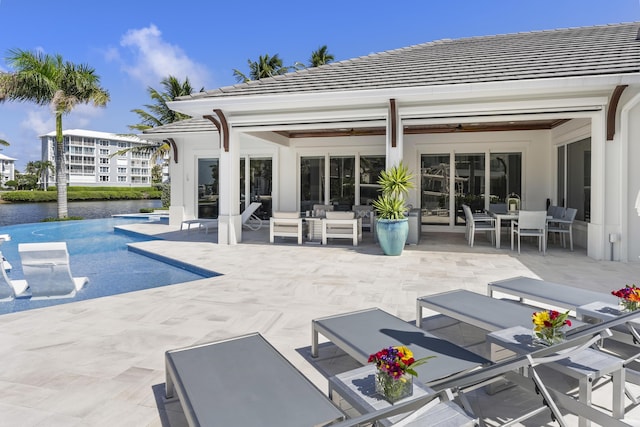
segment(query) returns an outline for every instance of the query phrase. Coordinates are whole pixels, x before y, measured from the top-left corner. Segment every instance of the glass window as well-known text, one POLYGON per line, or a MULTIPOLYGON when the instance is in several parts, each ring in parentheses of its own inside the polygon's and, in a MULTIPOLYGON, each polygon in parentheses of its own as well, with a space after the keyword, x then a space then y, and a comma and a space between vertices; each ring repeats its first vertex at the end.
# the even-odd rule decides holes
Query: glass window
POLYGON ((325 157, 302 157, 300 167, 301 199, 300 208, 302 212, 312 210, 314 204, 324 204, 324 180, 325 172, 324 168, 325 162, 325 157))
POLYGON ((421 155, 421 199, 422 223, 430 225, 449 225, 449 212, 450 158, 449 154, 442 154, 440 155, 421 155))
POLYGON ((490 203, 506 203, 507 196, 515 194, 521 197, 522 158, 521 153, 492 153, 490 156, 490 203))
POLYGON ((379 196, 379 191, 380 185, 377 184, 380 174, 385 168, 385 156, 360 156, 360 205, 371 205, 373 201, 379 196))
POLYGON ((576 217, 577 220, 589 222, 590 218, 590 202, 591 160, 591 139, 587 139, 567 145, 567 160, 566 164, 567 172, 567 184, 566 186, 567 208, 576 208, 578 211, 576 217))
POLYGON ((456 204, 455 224, 465 224, 465 216, 461 206, 462 204, 466 204, 471 208, 472 212, 483 211, 485 204, 484 200, 485 188, 485 154, 456 154, 455 159, 456 204))
POLYGON ((218 159, 198 159, 198 218, 218 218, 218 198, 219 194, 218 185, 218 159))
POLYGON ((349 211, 355 203, 355 156, 349 156, 347 157, 330 157, 330 203, 334 205, 334 209, 340 211, 349 211))
MULTIPOLYGON (((250 158, 249 166, 250 188, 250 202, 260 202, 262 206, 254 214, 263 219, 270 219, 272 212, 272 158, 250 158)), ((244 192, 244 169, 245 159, 241 160, 241 192, 244 192)), ((242 210, 245 208, 243 203, 242 210)))

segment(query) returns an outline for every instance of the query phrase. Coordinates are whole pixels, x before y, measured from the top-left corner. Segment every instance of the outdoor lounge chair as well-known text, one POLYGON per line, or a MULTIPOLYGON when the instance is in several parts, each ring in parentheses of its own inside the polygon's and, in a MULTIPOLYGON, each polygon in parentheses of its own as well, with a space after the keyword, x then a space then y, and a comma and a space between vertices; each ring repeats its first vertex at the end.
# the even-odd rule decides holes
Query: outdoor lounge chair
POLYGON ((322 244, 326 246, 329 238, 335 239, 338 238, 348 239, 352 240, 353 246, 357 246, 360 239, 362 239, 361 224, 361 218, 357 218, 353 212, 342 212, 326 211, 326 217, 322 219, 322 244))
POLYGON ((588 304, 595 301, 610 302, 615 304, 618 302, 618 298, 610 294, 582 289, 577 287, 560 284, 522 276, 512 278, 488 283, 488 295, 493 296, 494 292, 498 292, 514 296, 519 298, 521 302, 527 300, 550 305, 564 309, 573 310, 580 306, 588 304))
MULTIPOLYGON (((481 294, 464 290, 457 290, 422 297, 418 298, 416 303, 417 317, 417 325, 421 324, 423 308, 427 308, 459 321, 474 325, 488 331, 497 331, 519 326, 524 327, 526 331, 530 331, 532 327, 531 315, 536 309, 518 303, 495 299, 481 294)), ((558 360, 551 366, 555 369, 578 380, 581 398, 589 403, 593 384, 603 376, 612 376, 614 382, 613 393, 613 414, 621 419, 624 414, 624 391, 631 397, 632 395, 625 387, 625 372, 626 360, 598 350, 589 348, 572 357, 558 360)), ((572 318, 572 326, 569 330, 573 332, 586 328, 587 324, 572 318)), ((635 383, 639 373, 630 370, 635 383)), ((496 359, 495 349, 492 345, 492 360, 496 359)))
POLYGON ((72 277, 69 262, 69 256, 65 242, 50 242, 46 243, 20 243, 18 249, 21 257, 23 274, 28 284, 33 300, 41 299, 70 298, 75 296, 77 291, 81 290, 88 282, 88 277, 72 277))
POLYGON ((303 221, 298 212, 288 212, 274 211, 273 215, 270 219, 270 243, 274 243, 276 237, 292 237, 296 238, 299 245, 302 244, 303 228, 303 221))
MULTIPOLYGON (((0 301, 9 301, 21 297, 26 296, 30 296, 27 290, 28 284, 26 280, 12 280, 8 277, 6 272, 4 268, 0 268, 1 272, 0 285, 0 301)), ((1 252, 0 254, 0 259, 3 259, 1 252)))
MULTIPOLYGON (((246 335, 166 352, 166 398, 179 398, 189 426, 276 426, 283 427, 314 426, 327 426, 344 419, 346 415, 332 403, 325 395, 258 333, 246 335), (225 369, 225 364, 231 361, 238 369, 225 369)), ((452 392, 448 390, 440 393, 434 393, 422 399, 421 407, 439 397, 442 402, 420 409, 418 415, 431 416, 432 425, 452 426, 446 423, 454 415, 456 420, 472 420, 447 401, 452 392), (435 421, 434 413, 446 422, 442 424, 435 421)), ((401 414, 415 410, 421 406, 412 405, 407 408, 390 407, 390 411, 401 414)), ((389 417, 388 410, 378 413, 367 414, 373 420, 389 417)), ((343 421, 340 426, 355 426, 360 424, 359 419, 343 421)), ((411 426, 405 422, 402 426, 411 426)))
MULTIPOLYGON (((246 227, 253 231, 260 229, 262 225, 262 220, 254 214, 262 205, 260 202, 253 202, 241 213, 242 226, 246 227)), ((218 219, 207 219, 205 218, 201 219, 186 220, 181 222, 181 231, 186 224, 189 231, 192 224, 197 224, 200 230, 204 229, 207 235, 210 228, 214 229, 218 229, 218 219)))
POLYGON ((446 340, 437 337, 409 323, 378 308, 372 308, 359 311, 316 319, 312 320, 312 338, 311 357, 318 357, 318 335, 321 334, 361 364, 367 364, 369 356, 385 347, 400 345, 405 345, 412 351, 416 359, 431 356, 437 356, 417 368, 418 380, 436 389, 435 384, 451 375, 477 368, 490 362, 482 357, 446 340))

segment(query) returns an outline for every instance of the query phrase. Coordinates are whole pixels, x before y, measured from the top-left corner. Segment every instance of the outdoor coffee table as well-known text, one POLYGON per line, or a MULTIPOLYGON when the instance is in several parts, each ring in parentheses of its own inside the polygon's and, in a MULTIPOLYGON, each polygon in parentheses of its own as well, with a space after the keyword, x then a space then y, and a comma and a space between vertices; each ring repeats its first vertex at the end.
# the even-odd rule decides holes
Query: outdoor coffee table
MULTIPOLYGON (((393 406, 375 391, 375 372, 376 368, 372 365, 365 366, 330 377, 328 381, 329 385, 329 396, 350 418, 393 406)), ((447 405, 442 407, 442 412, 432 414, 429 418, 429 425, 437 425, 439 421, 438 415, 452 423, 449 425, 464 426, 475 426, 473 420, 457 405, 446 401, 447 405)), ((413 395, 400 400, 396 403, 403 403, 437 392, 422 383, 417 377, 413 379, 413 395)), ((402 414, 378 421, 376 425, 390 426, 407 415, 402 414)))
MULTIPOLYGON (((573 356, 545 365, 579 381, 578 401, 590 406, 592 402, 592 387, 594 382, 601 377, 609 375, 612 377, 612 415, 616 418, 620 419, 624 418, 624 397, 625 377, 624 360, 597 350, 588 348, 573 356)), ((541 346, 534 344, 531 329, 520 326, 514 327, 492 332, 487 335, 487 342, 492 345, 496 345, 520 355, 526 355, 542 348, 541 346)), ((581 416, 578 423, 581 427, 590 425, 590 421, 581 416)))

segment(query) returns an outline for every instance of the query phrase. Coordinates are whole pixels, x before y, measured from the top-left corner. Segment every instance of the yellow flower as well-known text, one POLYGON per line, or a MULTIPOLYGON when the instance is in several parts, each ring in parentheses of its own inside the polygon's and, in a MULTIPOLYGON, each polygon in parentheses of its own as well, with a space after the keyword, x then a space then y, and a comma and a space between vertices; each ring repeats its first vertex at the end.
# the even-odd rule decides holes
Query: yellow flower
POLYGON ((538 331, 542 328, 545 327, 545 322, 549 322, 550 319, 549 312, 545 310, 544 311, 536 312, 532 315, 532 320, 535 326, 535 330, 538 331))
POLYGON ((399 351, 403 353, 404 359, 408 359, 413 357, 413 353, 412 352, 408 347, 404 346, 398 346, 400 347, 396 347, 399 351))

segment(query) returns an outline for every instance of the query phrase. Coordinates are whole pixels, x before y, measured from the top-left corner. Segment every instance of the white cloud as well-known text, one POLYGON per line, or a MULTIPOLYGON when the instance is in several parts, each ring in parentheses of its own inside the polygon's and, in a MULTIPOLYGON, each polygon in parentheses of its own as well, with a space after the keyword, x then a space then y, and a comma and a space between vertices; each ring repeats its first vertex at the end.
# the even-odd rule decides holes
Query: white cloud
POLYGON ((129 30, 121 39, 120 45, 128 49, 131 54, 130 59, 125 59, 123 55, 111 51, 107 52, 107 58, 113 60, 120 60, 125 71, 133 77, 148 86, 157 88, 160 81, 170 75, 182 80, 188 77, 193 87, 198 88, 204 86, 208 78, 208 72, 204 66, 191 60, 179 46, 173 45, 163 40, 161 31, 153 24, 146 28, 129 30))

